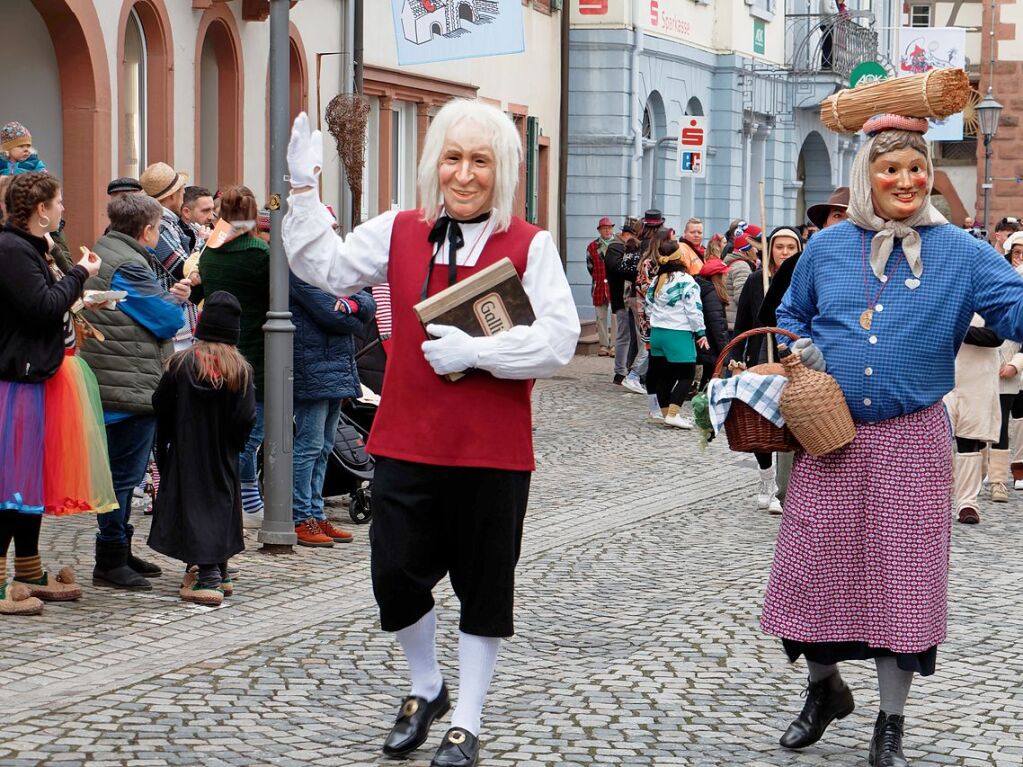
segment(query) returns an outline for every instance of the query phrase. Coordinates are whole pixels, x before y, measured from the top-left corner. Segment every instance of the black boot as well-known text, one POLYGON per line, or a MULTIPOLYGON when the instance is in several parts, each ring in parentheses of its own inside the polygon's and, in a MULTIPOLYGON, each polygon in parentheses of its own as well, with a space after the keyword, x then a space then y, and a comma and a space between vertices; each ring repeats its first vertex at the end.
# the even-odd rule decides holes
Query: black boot
POLYGON ((854 711, 854 701, 851 691, 837 672, 825 679, 815 682, 809 682, 805 695, 806 702, 800 714, 790 725, 779 741, 782 746, 791 749, 800 749, 817 742, 833 719, 842 719, 854 711))
POLYGON ((148 562, 137 557, 133 554, 132 549, 133 530, 128 531, 128 555, 127 562, 128 566, 136 573, 146 577, 157 577, 162 575, 162 571, 160 567, 155 564, 148 562))
POLYGON ((903 755, 902 746, 902 741, 904 729, 904 717, 900 715, 886 715, 883 711, 878 714, 869 751, 868 761, 871 767, 908 767, 908 762, 903 755))
POLYGON ((93 573, 93 586, 107 586, 130 590, 151 590, 152 586, 146 578, 136 572, 128 565, 129 545, 125 544, 107 542, 96 540, 96 563, 93 573))

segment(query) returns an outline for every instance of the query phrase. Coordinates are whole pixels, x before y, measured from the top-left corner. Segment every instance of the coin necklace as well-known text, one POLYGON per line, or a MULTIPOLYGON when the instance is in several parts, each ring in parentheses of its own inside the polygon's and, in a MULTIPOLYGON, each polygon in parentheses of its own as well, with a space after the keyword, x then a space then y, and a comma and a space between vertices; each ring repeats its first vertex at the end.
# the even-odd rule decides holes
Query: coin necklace
POLYGON ((874 312, 881 295, 888 284, 898 265, 898 259, 890 259, 891 264, 895 264, 889 273, 884 274, 880 279, 881 285, 873 300, 870 299, 867 271, 868 260, 867 259, 866 236, 861 234, 862 265, 865 296, 868 302, 868 307, 859 315, 859 323, 862 328, 867 331, 871 329, 874 312))

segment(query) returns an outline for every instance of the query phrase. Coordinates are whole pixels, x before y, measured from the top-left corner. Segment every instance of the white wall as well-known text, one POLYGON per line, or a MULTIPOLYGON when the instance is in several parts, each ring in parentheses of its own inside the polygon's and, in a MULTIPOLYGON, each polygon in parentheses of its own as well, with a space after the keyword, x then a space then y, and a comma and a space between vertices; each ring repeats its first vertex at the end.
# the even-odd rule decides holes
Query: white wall
POLYGON ((52 174, 60 178, 63 170, 61 88, 55 52, 45 24, 29 0, 3 0, 3 25, 5 29, 0 56, 0 125, 13 121, 21 122, 31 133, 34 146, 52 174))
MULTIPOLYGON (((524 6, 525 53, 403 67, 403 70, 431 77, 478 86, 478 96, 501 101, 501 107, 506 109, 509 103, 528 105, 530 115, 538 117, 544 134, 550 138, 549 170, 548 219, 550 230, 557 231, 559 197, 557 163, 559 152, 560 98, 560 13, 546 15, 524 6)), ((364 43, 366 64, 394 69, 398 69, 391 4, 381 0, 366 3, 364 43)))

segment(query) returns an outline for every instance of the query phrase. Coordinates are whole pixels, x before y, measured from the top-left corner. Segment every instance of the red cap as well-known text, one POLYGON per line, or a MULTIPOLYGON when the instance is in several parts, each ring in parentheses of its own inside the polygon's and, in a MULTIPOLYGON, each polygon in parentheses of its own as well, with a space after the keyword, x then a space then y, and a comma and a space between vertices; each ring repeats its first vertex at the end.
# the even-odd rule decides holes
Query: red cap
POLYGON ((604 217, 599 220, 598 229, 602 227, 609 226, 613 227, 614 225, 612 220, 608 217, 604 217))

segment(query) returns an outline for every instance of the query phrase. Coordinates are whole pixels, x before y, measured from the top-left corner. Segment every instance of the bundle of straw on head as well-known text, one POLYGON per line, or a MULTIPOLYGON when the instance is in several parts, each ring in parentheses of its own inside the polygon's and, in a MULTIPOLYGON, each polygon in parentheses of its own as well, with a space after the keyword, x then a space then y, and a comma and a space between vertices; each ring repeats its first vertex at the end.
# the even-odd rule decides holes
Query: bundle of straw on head
POLYGON ((931 118, 943 118, 961 111, 965 108, 970 92, 969 80, 965 70, 954 68, 932 70, 922 74, 892 79, 853 89, 844 89, 821 102, 821 122, 835 132, 851 134, 858 132, 869 118, 879 113, 889 113, 908 117, 931 118))

